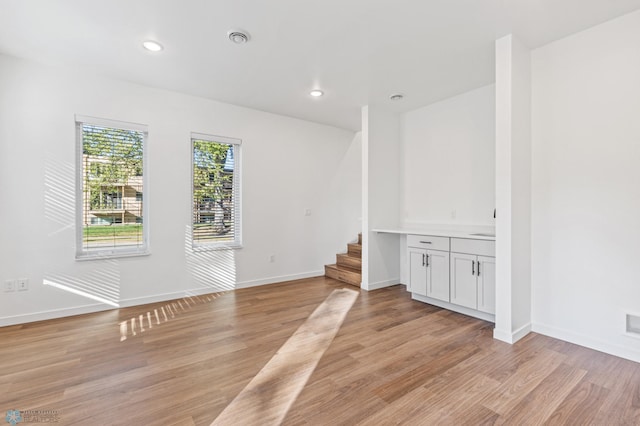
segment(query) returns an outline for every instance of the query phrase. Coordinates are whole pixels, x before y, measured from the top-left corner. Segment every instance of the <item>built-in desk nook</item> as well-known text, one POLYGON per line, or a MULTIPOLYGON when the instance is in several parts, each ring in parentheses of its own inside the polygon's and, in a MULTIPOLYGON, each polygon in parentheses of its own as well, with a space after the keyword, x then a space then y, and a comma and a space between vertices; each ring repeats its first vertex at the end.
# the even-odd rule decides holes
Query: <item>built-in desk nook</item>
POLYGON ((408 275, 406 280, 407 290, 411 292, 413 299, 495 323, 495 236, 491 231, 472 232, 453 230, 437 230, 399 229, 373 229, 379 233, 392 233, 406 235, 406 258, 408 275))

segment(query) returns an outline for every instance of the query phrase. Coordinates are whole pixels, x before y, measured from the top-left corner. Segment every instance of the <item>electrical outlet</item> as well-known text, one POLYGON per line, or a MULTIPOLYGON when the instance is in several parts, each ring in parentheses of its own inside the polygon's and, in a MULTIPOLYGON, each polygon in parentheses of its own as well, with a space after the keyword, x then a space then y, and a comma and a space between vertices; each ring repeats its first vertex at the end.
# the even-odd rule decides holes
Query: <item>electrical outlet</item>
POLYGON ((270 263, 274 263, 275 261, 275 256, 276 255, 272 254, 269 257, 269 261, 270 263))
POLYGON ((451 217, 452 219, 456 219, 457 215, 457 211, 455 209, 451 211, 451 217))
POLYGON ((305 216, 311 216, 311 210, 310 208, 306 208, 305 211, 305 216))
POLYGON ((16 288, 16 281, 14 280, 6 280, 5 282, 4 289, 3 287, 4 292, 14 292, 16 288))
POLYGON ((27 291, 28 289, 28 285, 29 281, 27 278, 23 278, 18 280, 17 281, 17 290, 20 291, 27 291))

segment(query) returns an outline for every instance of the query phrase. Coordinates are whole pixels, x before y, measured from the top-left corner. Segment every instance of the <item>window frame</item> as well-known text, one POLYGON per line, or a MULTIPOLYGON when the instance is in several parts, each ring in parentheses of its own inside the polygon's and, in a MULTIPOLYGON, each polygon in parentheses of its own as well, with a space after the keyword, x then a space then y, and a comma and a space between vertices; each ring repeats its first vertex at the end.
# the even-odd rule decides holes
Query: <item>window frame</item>
POLYGON ((190 160, 191 166, 189 224, 192 250, 197 251, 225 250, 226 249, 238 249, 243 247, 242 242, 242 160, 242 139, 194 132, 190 133, 190 160), (194 151, 194 140, 233 145, 234 166, 233 177, 233 202, 235 211, 234 224, 234 237, 233 241, 227 242, 219 241, 201 242, 197 242, 194 237, 194 207, 195 203, 194 190, 194 174, 195 170, 194 151))
POLYGON ((148 173, 148 126, 143 124, 87 116, 76 114, 75 119, 76 143, 76 203, 75 208, 76 212, 76 260, 109 259, 116 258, 142 256, 150 255, 149 246, 149 196, 148 173), (137 246, 121 247, 113 247, 106 249, 85 249, 83 242, 84 229, 83 224, 84 207, 83 180, 83 124, 88 124, 103 127, 134 131, 143 133, 142 146, 142 219, 142 244, 137 246))

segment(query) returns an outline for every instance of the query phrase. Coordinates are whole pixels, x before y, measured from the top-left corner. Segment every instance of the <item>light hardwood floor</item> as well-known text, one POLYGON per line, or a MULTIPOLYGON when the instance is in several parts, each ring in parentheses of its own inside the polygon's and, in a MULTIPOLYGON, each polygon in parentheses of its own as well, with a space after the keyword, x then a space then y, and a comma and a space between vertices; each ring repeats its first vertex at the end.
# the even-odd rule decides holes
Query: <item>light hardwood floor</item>
MULTIPOLYGON (((285 425, 486 424, 551 424, 640 425, 640 364, 532 333, 513 346, 492 339, 492 324, 410 300, 402 285, 367 293, 361 291, 339 330, 284 419, 285 425)), ((349 286, 321 277, 174 301, 36 323, 0 328, 0 411, 3 417, 6 410, 58 410, 61 425, 209 425, 229 405, 333 290, 349 286), (136 335, 132 334, 131 319, 136 319, 136 335), (139 328, 142 314, 144 331, 139 328)), ((266 402, 274 389, 261 387, 266 402)), ((239 417, 233 424, 248 424, 239 417)))

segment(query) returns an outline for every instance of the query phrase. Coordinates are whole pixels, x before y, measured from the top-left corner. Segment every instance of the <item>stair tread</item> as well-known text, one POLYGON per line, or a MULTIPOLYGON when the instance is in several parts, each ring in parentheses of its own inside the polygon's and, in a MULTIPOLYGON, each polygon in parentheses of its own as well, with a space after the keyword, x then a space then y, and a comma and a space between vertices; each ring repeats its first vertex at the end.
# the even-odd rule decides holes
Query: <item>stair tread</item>
POLYGON ((342 257, 347 257, 353 259, 357 259, 355 260, 361 261, 361 257, 352 255, 353 254, 345 253, 340 253, 336 254, 337 256, 342 257))
POLYGON ((329 265, 325 265, 325 267, 329 268, 348 272, 357 274, 361 274, 361 271, 347 266, 335 264, 331 264, 329 265))
POLYGON ((343 254, 341 253, 336 255, 336 263, 337 265, 350 267, 361 271, 362 260, 360 256, 354 256, 347 254, 343 254))
POLYGON ((357 256, 361 256, 362 249, 362 245, 361 244, 351 243, 347 245, 347 249, 348 253, 354 252, 352 253, 357 256))

